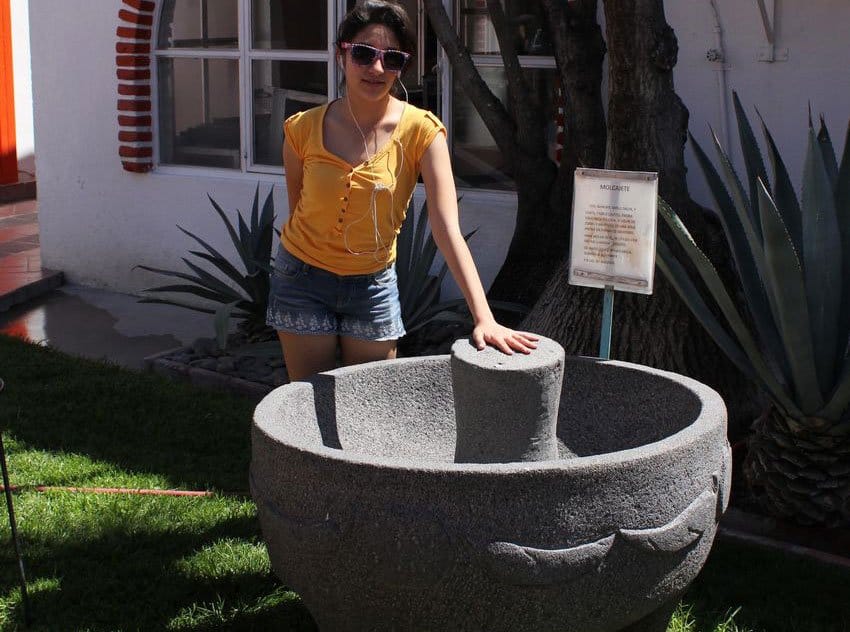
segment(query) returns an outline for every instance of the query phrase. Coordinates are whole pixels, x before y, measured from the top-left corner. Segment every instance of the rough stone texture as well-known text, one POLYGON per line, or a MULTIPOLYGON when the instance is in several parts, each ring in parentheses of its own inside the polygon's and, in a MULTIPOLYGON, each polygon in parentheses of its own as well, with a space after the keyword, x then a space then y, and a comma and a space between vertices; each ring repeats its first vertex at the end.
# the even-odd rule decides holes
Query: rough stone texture
POLYGON ((451 366, 457 433, 455 463, 480 463, 552 460, 558 456, 556 437, 557 414, 564 368, 564 350, 558 343, 542 337, 534 353, 509 356, 490 346, 479 351, 469 339, 457 340, 452 347, 451 366))
POLYGON ((708 555, 728 491, 729 451, 725 430, 726 411, 720 396, 702 384, 678 375, 624 363, 567 357, 557 423, 558 459, 520 463, 454 463, 456 432, 449 356, 436 356, 383 362, 340 369, 276 389, 256 408, 250 483, 275 572, 305 600, 322 632, 369 631, 662 632, 672 603, 696 575, 708 555))

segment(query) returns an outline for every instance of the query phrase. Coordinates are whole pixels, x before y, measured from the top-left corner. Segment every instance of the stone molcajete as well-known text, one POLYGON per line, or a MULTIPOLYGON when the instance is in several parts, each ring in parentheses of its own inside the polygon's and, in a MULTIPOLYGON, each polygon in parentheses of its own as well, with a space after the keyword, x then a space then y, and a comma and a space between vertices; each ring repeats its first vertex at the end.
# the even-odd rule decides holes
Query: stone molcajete
POLYGON ((533 354, 506 356, 493 349, 478 352, 465 339, 454 344, 452 355, 396 360, 340 369, 276 389, 256 407, 250 482, 274 569, 286 585, 299 592, 322 632, 397 630, 404 631, 664 632, 678 597, 704 564, 729 495, 730 462, 724 403, 713 390, 689 378, 627 363, 565 357, 561 347, 545 338, 533 354))

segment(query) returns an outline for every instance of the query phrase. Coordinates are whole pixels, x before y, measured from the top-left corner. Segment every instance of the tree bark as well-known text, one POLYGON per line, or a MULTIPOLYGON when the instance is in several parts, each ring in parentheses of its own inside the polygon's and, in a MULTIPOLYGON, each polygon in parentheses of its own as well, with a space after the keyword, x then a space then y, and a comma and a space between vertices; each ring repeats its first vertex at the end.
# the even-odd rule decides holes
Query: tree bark
MULTIPOLYGON (((601 89, 603 64, 606 48, 596 16, 598 0, 578 0, 568 3, 558 0, 541 0, 546 18, 563 95, 564 119, 563 149, 560 163, 552 180, 542 180, 535 164, 526 163, 516 173, 518 203, 515 230, 505 261, 489 291, 490 298, 518 302, 530 306, 539 298, 546 284, 568 252, 574 170, 579 166, 598 167, 603 166, 606 130, 601 89)), ((539 145, 545 154, 545 140, 539 145)), ((543 128, 539 118, 537 128, 543 128)))
POLYGON ((515 229, 506 259, 490 290, 490 297, 532 305, 567 251, 569 240, 569 221, 573 171, 578 164, 601 166, 604 150, 604 118, 600 88, 605 47, 596 18, 597 0, 579 0, 563 7, 561 0, 546 0, 543 4, 551 24, 557 18, 559 29, 553 36, 558 66, 566 101, 564 126, 566 131, 565 151, 559 168, 549 159, 543 131, 545 122, 536 103, 532 101, 512 43, 512 35, 498 0, 488 0, 488 7, 497 35, 509 85, 510 112, 491 92, 478 73, 439 0, 424 0, 424 5, 438 39, 446 52, 457 80, 475 106, 514 174, 517 190, 517 212, 515 229))
MULTIPOLYGON (((606 38, 609 43, 609 97, 606 168, 624 170, 658 171, 660 193, 682 217, 698 241, 705 241, 713 226, 705 221, 703 210, 689 198, 685 179, 684 152, 689 114, 674 90, 672 70, 676 62, 678 47, 675 35, 665 19, 662 0, 605 0, 604 5, 606 20, 606 38)), ((745 419, 753 417, 754 390, 720 351, 693 317, 660 273, 655 279, 654 295, 647 296, 630 293, 617 293, 611 345, 612 357, 687 374, 716 388, 724 397, 734 415, 745 419)), ((568 261, 563 261, 536 304, 521 326, 558 340, 570 354, 598 355, 601 321, 602 291, 567 285, 568 261)))

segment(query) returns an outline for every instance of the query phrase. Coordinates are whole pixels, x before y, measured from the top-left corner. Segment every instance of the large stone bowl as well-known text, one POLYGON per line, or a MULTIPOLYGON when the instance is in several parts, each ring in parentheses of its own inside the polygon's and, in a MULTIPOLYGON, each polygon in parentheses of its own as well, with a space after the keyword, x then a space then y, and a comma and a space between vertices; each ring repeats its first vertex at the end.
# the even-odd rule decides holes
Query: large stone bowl
MULTIPOLYGON (((664 632, 678 597, 704 564, 728 497, 731 465, 724 404, 715 391, 683 376, 626 363, 566 357, 557 423, 557 459, 508 463, 455 463, 457 429, 449 355, 373 363, 336 370, 273 390, 256 408, 250 483, 274 570, 285 584, 300 594, 322 632, 395 630, 400 631, 664 632)), ((510 418, 513 396, 496 382, 490 404, 510 418)))

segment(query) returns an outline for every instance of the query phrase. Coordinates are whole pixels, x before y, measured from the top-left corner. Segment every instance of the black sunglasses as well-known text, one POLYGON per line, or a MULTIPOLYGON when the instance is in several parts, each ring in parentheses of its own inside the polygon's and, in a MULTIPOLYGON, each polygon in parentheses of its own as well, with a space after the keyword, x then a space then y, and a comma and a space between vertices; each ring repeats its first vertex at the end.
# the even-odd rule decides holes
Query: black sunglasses
POLYGON ((391 49, 380 49, 364 44, 345 42, 340 42, 339 47, 345 50, 350 50, 350 55, 353 62, 362 66, 369 66, 373 64, 376 58, 381 60, 382 64, 387 71, 394 72, 401 72, 404 68, 411 55, 402 51, 391 49))

